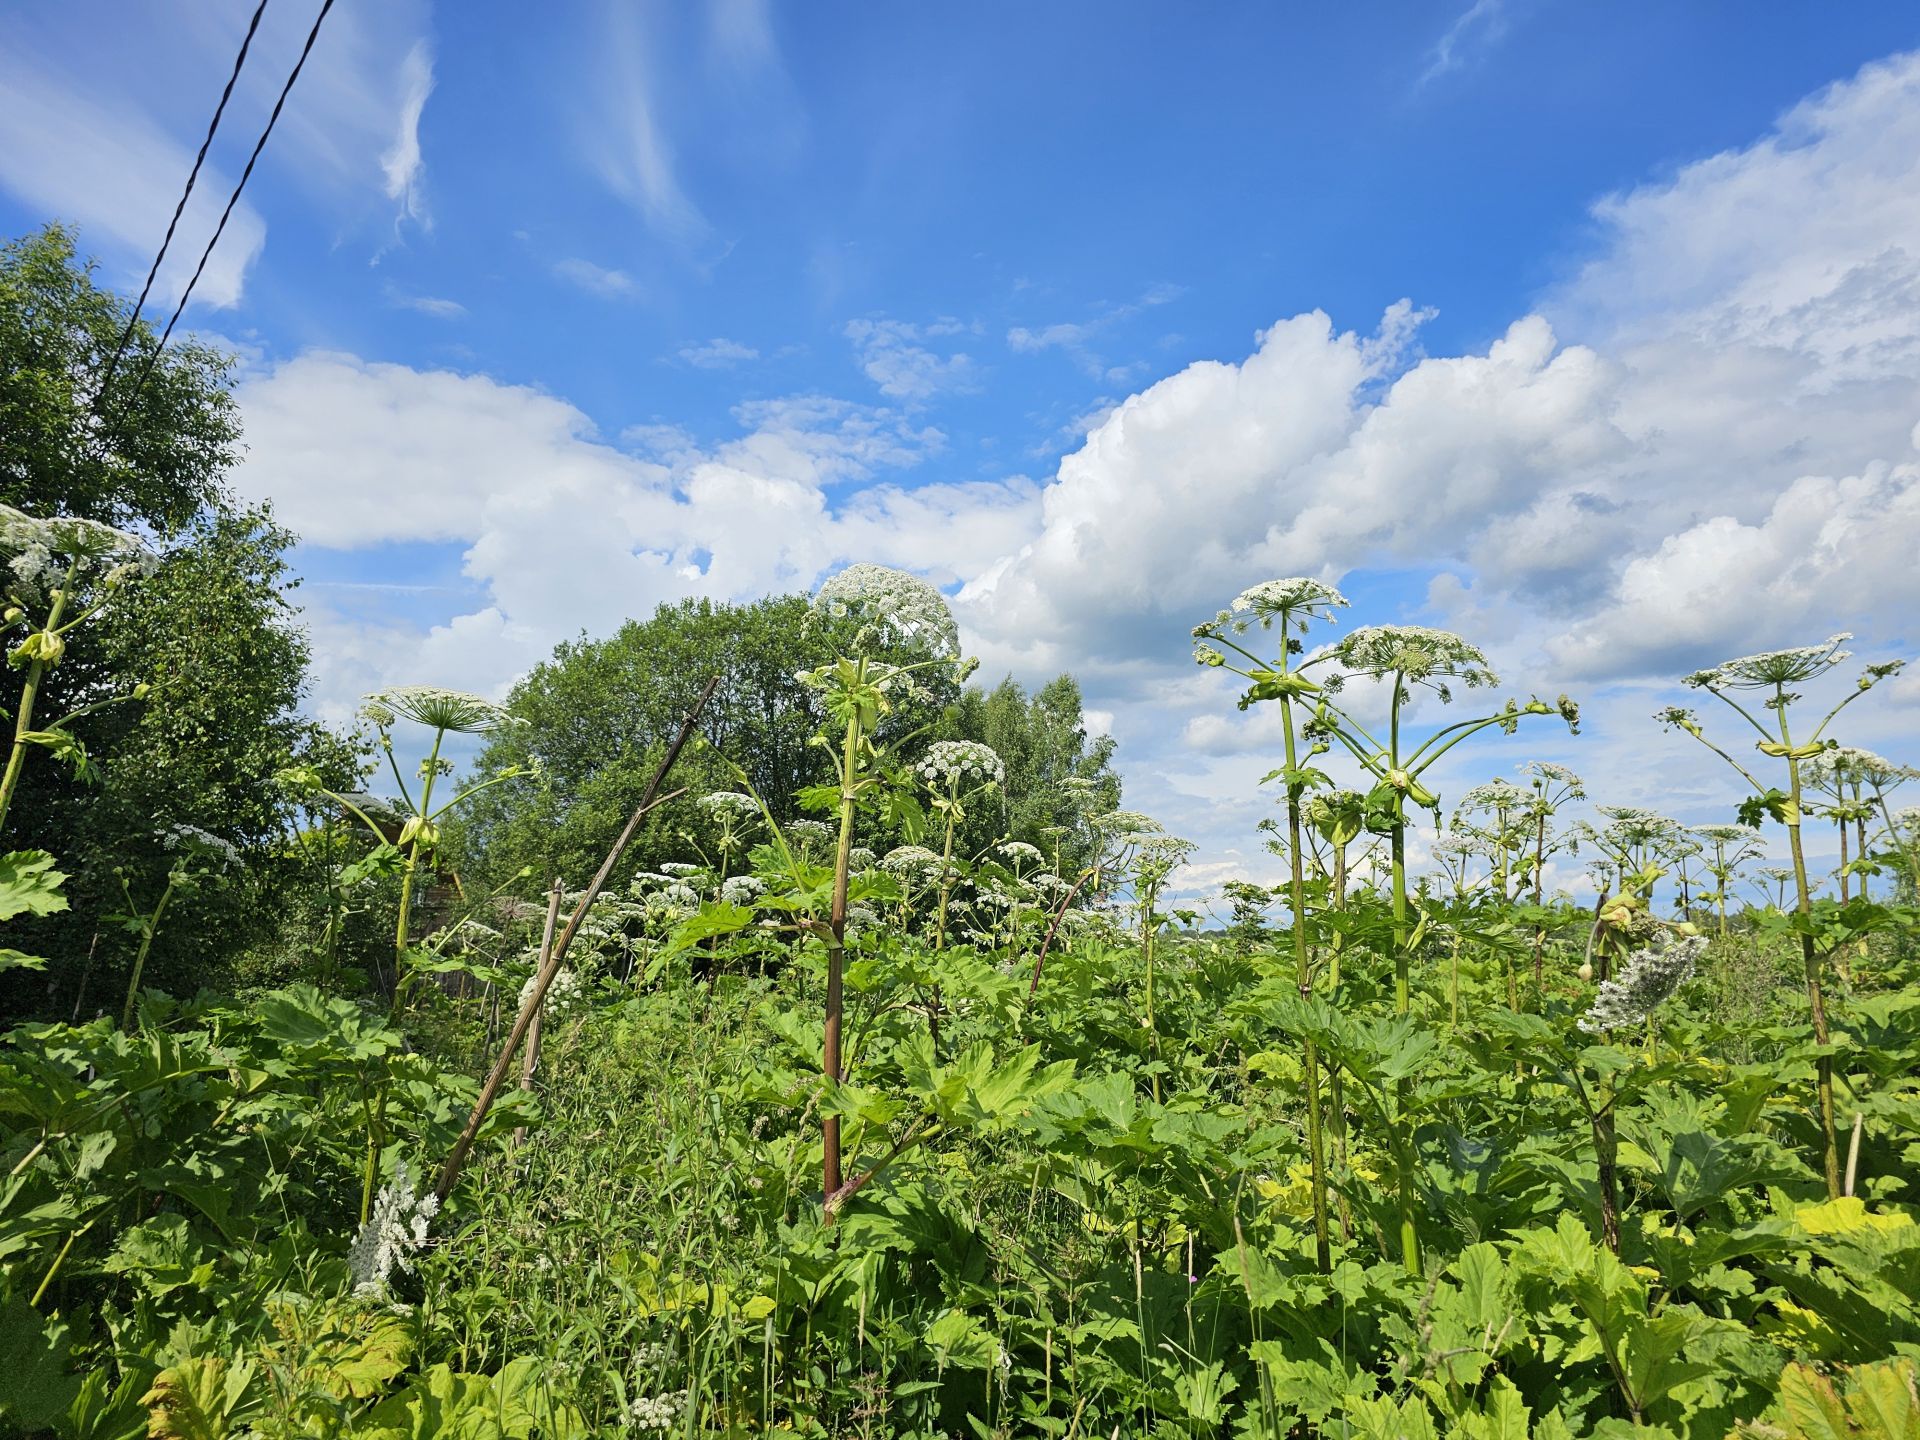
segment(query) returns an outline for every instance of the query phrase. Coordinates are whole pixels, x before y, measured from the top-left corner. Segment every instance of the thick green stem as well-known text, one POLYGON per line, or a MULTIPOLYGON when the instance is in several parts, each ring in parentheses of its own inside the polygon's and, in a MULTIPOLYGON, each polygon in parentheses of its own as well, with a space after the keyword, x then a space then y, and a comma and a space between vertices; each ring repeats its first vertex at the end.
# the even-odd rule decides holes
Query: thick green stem
MULTIPOLYGON (((396 962, 394 1007, 398 1009, 408 975, 407 958, 411 903, 416 873, 422 851, 421 837, 416 837, 409 847, 402 879, 395 933, 396 962)), ((423 828, 431 823, 431 800, 444 730, 436 729, 435 739, 423 772, 422 795, 416 818, 423 828)))
MULTIPOLYGON (((1391 833, 1392 905, 1395 963, 1395 1014, 1403 1017, 1410 1013, 1410 965, 1405 846, 1405 793, 1396 789, 1391 833)), ((1409 1273, 1418 1277, 1422 1269, 1413 1198, 1415 1182, 1411 1136, 1396 1148, 1399 1225, 1403 1264, 1409 1273)), ((1399 743, 1400 711, 1405 695, 1402 677, 1396 673, 1392 700, 1389 769, 1397 773, 1400 768, 1399 743)), ((1411 1083, 1404 1077, 1395 1083, 1398 1123, 1406 1125, 1411 1083)))
POLYGON ((132 1026, 140 979, 155 935, 175 887, 174 877, 170 876, 168 884, 153 912, 145 921, 130 978, 120 1026, 122 1032, 130 1030, 132 1026))
MULTIPOLYGON (((1815 940, 1810 931, 1803 931, 1801 938, 1803 965, 1816 1043, 1823 1049, 1815 1060, 1817 1100, 1823 1143, 1823 1171, 1831 1199, 1842 1195, 1834 1112, 1832 1057, 1826 1051, 1830 1038, 1822 988, 1821 966, 1815 940)), ((1780 718, 1782 744, 1786 749, 1790 781, 1791 817, 1787 826, 1796 888, 1796 911, 1805 923, 1812 910, 1811 893, 1807 875, 1800 823, 1802 792, 1799 764, 1792 754, 1792 744, 1786 716, 1786 703, 1782 692, 1777 712, 1780 718)))
MULTIPOLYGON (((1286 793, 1290 868, 1289 882, 1297 988, 1303 1001, 1312 999, 1311 959, 1307 929, 1302 847, 1301 798, 1303 786, 1297 777, 1298 760, 1291 701, 1285 694, 1280 699, 1288 780, 1286 793)), ((1308 1143, 1317 1264, 1323 1274, 1331 1269, 1329 1221, 1317 1043, 1309 1036, 1304 1042, 1303 1075, 1307 1103, 1308 1143)), ((1288 658, 1283 635, 1281 665, 1284 673, 1288 658)))

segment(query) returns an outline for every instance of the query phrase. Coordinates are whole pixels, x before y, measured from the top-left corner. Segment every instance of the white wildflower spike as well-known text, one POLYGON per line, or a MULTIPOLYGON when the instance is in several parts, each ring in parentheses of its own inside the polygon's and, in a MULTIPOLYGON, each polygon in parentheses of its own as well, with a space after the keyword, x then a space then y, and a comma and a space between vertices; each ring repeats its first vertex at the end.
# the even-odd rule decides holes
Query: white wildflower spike
POLYGON ((361 713, 384 729, 396 716, 410 719, 434 729, 458 733, 480 734, 500 730, 515 720, 504 707, 471 693, 441 687, 420 685, 399 687, 370 694, 364 700, 361 713))
POLYGON ((929 582, 901 570, 875 564, 853 564, 826 580, 814 597, 813 606, 827 614, 851 616, 893 641, 917 643, 939 658, 957 658, 960 650, 957 626, 945 596, 929 582))
POLYGON ((429 1223, 438 1211, 439 1198, 430 1191, 418 1193, 404 1160, 396 1165, 394 1179, 376 1194, 368 1219, 361 1227, 348 1252, 351 1292, 357 1298, 378 1298, 385 1293, 392 1271, 413 1272, 413 1257, 427 1245, 429 1223))
POLYGON ((1708 940, 1702 935, 1680 935, 1663 928, 1648 947, 1630 953, 1615 979, 1602 982, 1588 1013, 1578 1022, 1580 1030, 1595 1033, 1642 1024, 1662 1002, 1670 998, 1693 973, 1695 965, 1708 940))
POLYGON ((1444 679, 1458 679, 1470 688, 1492 687, 1499 681, 1483 651, 1453 633, 1422 626, 1378 625, 1361 628, 1344 637, 1335 650, 1341 664, 1352 672, 1379 677, 1397 673, 1409 682, 1430 684, 1445 697, 1444 679))
POLYGON ((979 742, 963 740, 946 740, 932 744, 915 768, 930 788, 945 789, 951 786, 970 788, 1004 782, 1004 762, 991 747, 979 742))
POLYGON ((1690 687, 1707 690, 1768 688, 1801 682, 1823 673, 1848 658, 1851 653, 1839 648, 1852 638, 1852 634, 1843 632, 1830 637, 1822 644, 1760 653, 1725 661, 1718 665, 1689 675, 1681 682, 1690 687))

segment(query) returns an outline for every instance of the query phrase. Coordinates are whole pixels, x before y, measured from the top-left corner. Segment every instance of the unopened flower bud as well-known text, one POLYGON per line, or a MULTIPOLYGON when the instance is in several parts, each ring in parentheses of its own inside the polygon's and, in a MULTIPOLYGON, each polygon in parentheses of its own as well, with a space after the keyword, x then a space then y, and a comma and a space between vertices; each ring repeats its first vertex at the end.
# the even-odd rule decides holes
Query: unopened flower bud
POLYGON ((1577 972, 1581 981, 1590 982, 1595 974, 1591 962, 1583 962, 1577 972))

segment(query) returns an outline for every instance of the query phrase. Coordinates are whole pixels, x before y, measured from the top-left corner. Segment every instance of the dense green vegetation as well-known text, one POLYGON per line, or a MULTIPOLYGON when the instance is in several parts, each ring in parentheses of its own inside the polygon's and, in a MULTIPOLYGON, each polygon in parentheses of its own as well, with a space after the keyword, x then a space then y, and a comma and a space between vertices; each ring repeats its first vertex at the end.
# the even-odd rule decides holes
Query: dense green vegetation
POLYGON ((1728 662, 1685 681, 1760 732, 1756 748, 1688 709, 1659 717, 1718 752, 1752 793, 1728 825, 1689 830, 1647 810, 1599 808, 1567 767, 1526 761, 1533 726, 1578 725, 1573 701, 1511 698, 1470 642, 1412 626, 1322 630, 1346 600, 1310 579, 1261 584, 1195 630, 1197 660, 1244 677, 1244 704, 1275 712, 1276 886, 1235 883, 1224 928, 1174 900, 1191 846, 1121 804, 1109 742, 1087 737, 1075 685, 975 687, 940 593, 900 572, 854 565, 809 597, 669 608, 606 639, 565 644, 503 703, 423 686, 372 695, 355 737, 330 737, 294 717, 305 655, 285 613, 284 536, 219 491, 231 435, 218 359, 189 356, 153 426, 224 438, 168 469, 142 440, 91 424, 83 370, 118 339, 118 316, 51 233, 4 252, 8 413, 33 414, 41 437, 0 511, 13 739, 0 792, 0 960, 16 1025, 0 1047, 0 1430, 71 1437, 691 1435, 1010 1436, 1915 1437, 1920 1425, 1920 975, 1916 816, 1888 799, 1909 772, 1841 741, 1850 703, 1893 671, 1848 672, 1835 642, 1728 662), (1443 755, 1506 773, 1448 802, 1431 787, 1443 755), (1577 839, 1597 871, 1598 903, 1550 888, 1577 839), (1803 828, 1847 837, 1837 876, 1810 871, 1803 828), (1409 863, 1410 840, 1437 817, 1447 832, 1428 871, 1409 863), (1771 881, 1754 863, 1776 836, 1793 862, 1771 881))

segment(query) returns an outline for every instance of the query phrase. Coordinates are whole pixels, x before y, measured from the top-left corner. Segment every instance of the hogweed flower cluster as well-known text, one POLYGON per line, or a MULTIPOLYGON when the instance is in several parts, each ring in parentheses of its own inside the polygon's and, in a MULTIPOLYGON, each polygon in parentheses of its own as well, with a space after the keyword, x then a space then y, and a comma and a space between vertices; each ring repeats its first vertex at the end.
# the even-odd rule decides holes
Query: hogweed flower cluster
POLYGON ((36 517, 10 506, 0 505, 0 553, 7 556, 8 591, 22 604, 45 604, 51 590, 59 588, 70 568, 76 578, 97 576, 109 589, 138 574, 152 573, 159 559, 139 537, 97 521, 71 516, 36 517))
POLYGON ((1729 660, 1686 676, 1681 682, 1691 688, 1715 691, 1727 689, 1762 689, 1802 682, 1826 672, 1850 657, 1850 652, 1840 648, 1853 637, 1850 632, 1832 635, 1822 644, 1759 653, 1729 660))
POLYGON ((900 570, 868 562, 849 566, 823 582, 814 598, 814 608, 833 616, 850 616, 862 622, 861 640, 917 644, 936 657, 956 658, 960 650, 957 626, 946 598, 930 582, 900 570))
POLYGON ((1664 928, 1658 931, 1648 945, 1629 953, 1616 978, 1603 981, 1587 1013, 1577 1023, 1581 1030, 1594 1034, 1641 1024, 1694 973, 1695 965, 1707 942, 1705 936, 1682 934, 1664 928))
POLYGON ((396 718, 406 718, 436 730, 468 734, 492 733, 516 721, 503 706, 469 692, 428 685, 400 686, 366 695, 360 713, 381 729, 390 728, 396 718))
POLYGON ((160 840, 165 849, 181 851, 216 862, 224 866, 238 866, 243 862, 240 850, 230 842, 199 827, 182 823, 167 826, 161 833, 160 840))
MULTIPOLYGON (((584 986, 577 971, 564 968, 555 973, 542 1004, 542 1018, 544 1023, 555 1023, 570 1016, 584 1001, 584 986)), ((528 977, 519 992, 518 1005, 523 1010, 531 998, 538 979, 537 973, 528 977)))
POLYGON ((414 1256, 427 1245, 429 1224, 439 1208, 439 1198, 430 1191, 418 1192, 404 1160, 396 1165, 394 1179, 377 1193, 368 1220, 361 1226, 347 1254, 352 1295, 361 1299, 382 1297, 394 1270, 412 1273, 414 1256))
POLYGON ((915 767, 924 781, 932 788, 973 788, 990 784, 1003 784, 1005 777, 1004 763, 996 751, 983 743, 965 740, 935 741, 915 767))
POLYGON ((729 817, 736 819, 758 818, 760 814, 760 803, 754 796, 738 791, 716 791, 701 797, 695 802, 701 809, 714 818, 729 817))
POLYGON ((1484 652, 1454 633, 1422 626, 1373 625, 1349 633, 1335 649, 1340 663, 1347 671, 1377 677, 1397 674, 1408 682, 1429 686, 1445 701, 1452 697, 1446 681, 1455 678, 1471 689, 1495 687, 1499 681, 1484 652))

